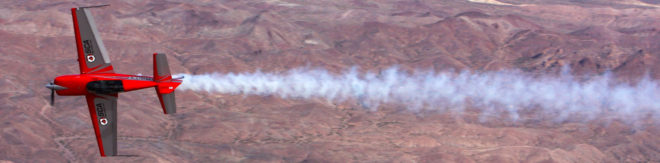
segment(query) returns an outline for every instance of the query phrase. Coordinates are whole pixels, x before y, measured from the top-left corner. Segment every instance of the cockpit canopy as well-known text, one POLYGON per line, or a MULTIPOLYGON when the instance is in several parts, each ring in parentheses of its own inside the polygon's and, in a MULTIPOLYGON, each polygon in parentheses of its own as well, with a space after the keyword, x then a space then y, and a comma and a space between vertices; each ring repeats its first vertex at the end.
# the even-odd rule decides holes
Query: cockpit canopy
POLYGON ((100 94, 113 94, 121 92, 125 91, 124 90, 123 84, 121 80, 99 80, 97 81, 92 81, 88 83, 87 83, 86 87, 89 92, 100 94))

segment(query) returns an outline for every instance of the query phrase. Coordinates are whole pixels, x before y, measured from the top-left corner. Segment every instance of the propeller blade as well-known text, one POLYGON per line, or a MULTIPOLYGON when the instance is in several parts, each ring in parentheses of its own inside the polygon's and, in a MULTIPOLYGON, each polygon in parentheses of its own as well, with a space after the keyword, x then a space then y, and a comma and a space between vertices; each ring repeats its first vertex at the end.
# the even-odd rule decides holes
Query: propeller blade
POLYGON ((46 85, 47 88, 51 90, 50 103, 51 107, 52 106, 54 105, 54 101, 55 91, 54 87, 51 87, 54 85, 54 81, 50 81, 48 85, 46 85))
POLYGON ((51 99, 50 104, 52 107, 54 104, 54 96, 55 90, 53 89, 51 89, 51 96, 50 101, 51 99))

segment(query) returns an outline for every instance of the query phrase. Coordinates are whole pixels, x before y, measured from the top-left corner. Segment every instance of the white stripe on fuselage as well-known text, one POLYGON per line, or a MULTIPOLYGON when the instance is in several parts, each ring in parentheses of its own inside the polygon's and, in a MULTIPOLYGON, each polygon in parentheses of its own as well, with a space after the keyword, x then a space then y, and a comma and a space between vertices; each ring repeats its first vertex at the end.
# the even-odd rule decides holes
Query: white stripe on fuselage
POLYGON ((149 81, 153 81, 153 77, 147 76, 99 76, 99 77, 115 79, 124 80, 132 80, 149 81))

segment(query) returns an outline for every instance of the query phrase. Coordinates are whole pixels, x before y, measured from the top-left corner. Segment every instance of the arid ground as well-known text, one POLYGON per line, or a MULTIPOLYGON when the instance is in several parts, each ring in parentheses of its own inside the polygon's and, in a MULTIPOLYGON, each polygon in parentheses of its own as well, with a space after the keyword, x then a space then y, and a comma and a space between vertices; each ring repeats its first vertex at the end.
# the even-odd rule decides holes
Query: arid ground
POLYGON ((335 103, 322 99, 285 99, 275 96, 251 96, 185 91, 177 91, 178 114, 164 116, 153 89, 122 93, 119 98, 119 156, 100 158, 84 97, 57 96, 55 106, 49 106, 49 90, 43 86, 58 75, 78 73, 70 7, 108 4, 112 6, 91 10, 117 73, 152 75, 152 52, 167 53, 172 72, 191 74, 264 71, 279 72, 305 66, 325 68, 335 73, 356 66, 366 71, 377 71, 396 65, 406 70, 423 69, 439 71, 469 70, 474 71, 517 70, 528 73, 556 75, 563 66, 570 66, 576 76, 596 76, 609 71, 624 81, 634 81, 647 74, 654 80, 660 77, 660 3, 652 0, 446 0, 380 0, 376 1, 356 0, 229 0, 207 1, 168 0, 142 1, 117 0, 75 2, 58 0, 0 1, 0 162, 348 162, 660 162, 660 127, 657 119, 637 119, 633 125, 618 120, 562 121, 529 118, 517 121, 495 117, 480 122, 477 107, 461 113, 424 111, 418 112, 406 111, 406 104, 386 104, 371 112, 352 102, 335 103))

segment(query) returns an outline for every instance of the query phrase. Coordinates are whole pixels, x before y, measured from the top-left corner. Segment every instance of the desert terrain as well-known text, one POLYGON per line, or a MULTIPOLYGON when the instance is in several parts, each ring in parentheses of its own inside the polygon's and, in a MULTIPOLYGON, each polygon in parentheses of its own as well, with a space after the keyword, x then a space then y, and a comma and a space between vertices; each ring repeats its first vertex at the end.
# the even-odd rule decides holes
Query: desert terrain
POLYGON ((100 157, 84 98, 57 96, 54 107, 49 105, 49 90, 43 86, 58 75, 79 73, 70 8, 103 4, 111 6, 91 10, 117 73, 152 75, 152 52, 167 53, 172 72, 192 74, 265 71, 278 72, 306 66, 323 68, 336 73, 357 65, 364 71, 378 71, 395 65, 407 70, 424 69, 439 71, 478 71, 517 70, 527 73, 555 75, 565 66, 571 66, 573 75, 589 77, 611 72, 620 80, 633 82, 646 75, 657 81, 660 75, 660 3, 652 0, 584 0, 455 0, 441 1, 425 0, 407 1, 385 0, 378 1, 334 0, 306 1, 300 0, 198 1, 176 0, 132 1, 124 0, 90 1, 37 0, 31 1, 8 0, 0 3, 0 162, 660 162, 660 127, 657 119, 649 118, 634 120, 635 124, 606 119, 554 121, 530 118, 514 121, 505 118, 493 117, 480 122, 477 110, 461 113, 424 111, 408 112, 405 104, 384 104, 373 112, 353 102, 332 103, 322 99, 285 99, 275 96, 250 96, 189 91, 177 91, 178 114, 164 115, 152 88, 119 94, 118 157, 100 157))

